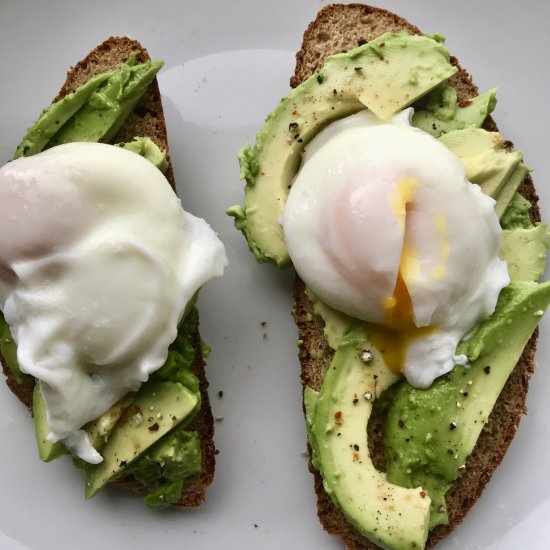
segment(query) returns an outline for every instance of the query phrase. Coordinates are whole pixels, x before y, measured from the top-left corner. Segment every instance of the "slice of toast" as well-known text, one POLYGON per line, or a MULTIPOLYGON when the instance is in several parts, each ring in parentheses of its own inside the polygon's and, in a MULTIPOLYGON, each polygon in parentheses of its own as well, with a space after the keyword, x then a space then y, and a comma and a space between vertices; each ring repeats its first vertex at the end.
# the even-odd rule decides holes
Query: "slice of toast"
MULTIPOLYGON (((462 474, 454 483, 446 496, 449 524, 435 527, 430 532, 426 547, 430 548, 451 532, 461 521, 479 497, 507 450, 526 411, 525 403, 530 377, 535 367, 534 357, 538 333, 537 329, 526 346, 517 365, 508 380, 483 430, 462 474)), ((296 87, 320 68, 328 55, 349 50, 365 43, 385 32, 394 32, 405 29, 411 33, 420 34, 420 30, 404 19, 388 11, 360 4, 325 6, 305 31, 301 50, 296 55, 296 70, 290 81, 292 87, 296 87)), ((312 304, 304 292, 305 284, 297 276, 294 287, 295 304, 293 314, 303 344, 299 352, 302 384, 318 391, 334 353, 324 338, 322 319, 314 314, 312 304)), ((373 549, 379 547, 365 538, 349 523, 324 490, 321 476, 311 463, 311 447, 309 469, 314 474, 320 520, 327 532, 342 538, 349 549, 373 549)), ((372 418, 369 424, 369 449, 375 466, 384 469, 383 438, 384 423, 381 418, 372 418)), ((451 57, 451 61, 459 70, 449 81, 457 90, 459 100, 476 96, 478 91, 468 73, 460 67, 456 58, 451 57)), ((538 199, 531 177, 527 175, 521 185, 519 192, 532 203, 530 214, 532 221, 540 221, 540 213, 537 204, 538 199)), ((491 131, 499 131, 492 118, 488 116, 483 127, 491 131)))
MULTIPOLYGON (((216 450, 213 439, 214 427, 212 414, 207 390, 208 386, 202 354, 198 322, 194 335, 194 343, 195 355, 192 369, 200 381, 200 389, 202 402, 200 412, 188 429, 198 431, 201 444, 202 458, 202 471, 186 479, 183 494, 177 506, 188 507, 199 506, 204 502, 206 490, 213 480, 214 475, 216 450)), ((170 160, 166 126, 158 83, 155 78, 112 142, 131 142, 135 136, 143 136, 151 138, 161 150, 165 151, 169 167, 165 174, 172 187, 176 191, 173 170, 170 160)), ((66 80, 55 100, 59 100, 87 81, 90 77, 119 66, 126 61, 132 52, 139 51, 137 62, 142 63, 149 59, 148 51, 137 41, 126 37, 111 37, 93 50, 81 61, 68 71, 66 80)), ((0 353, 0 360, 9 387, 32 413, 32 394, 34 383, 20 383, 8 368, 4 359, 0 353)), ((144 486, 131 477, 125 477, 114 482, 119 486, 144 494, 148 492, 144 486)))

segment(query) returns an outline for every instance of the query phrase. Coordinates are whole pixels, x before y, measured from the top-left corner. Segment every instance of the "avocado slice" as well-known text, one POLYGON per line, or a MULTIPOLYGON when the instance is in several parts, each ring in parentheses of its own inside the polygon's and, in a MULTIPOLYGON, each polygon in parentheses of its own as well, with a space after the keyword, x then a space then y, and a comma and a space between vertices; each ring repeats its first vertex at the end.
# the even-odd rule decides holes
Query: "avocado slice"
POLYGON ((86 102, 63 126, 48 143, 47 148, 60 144, 80 141, 95 142, 110 142, 116 134, 157 73, 165 63, 159 60, 149 60, 144 63, 135 65, 136 51, 128 61, 117 70, 99 87, 94 90, 86 102))
POLYGON ((316 444, 316 440, 313 434, 313 428, 315 416, 315 408, 317 404, 319 396, 319 393, 308 386, 305 386, 303 394, 303 399, 305 414, 307 432, 312 451, 311 456, 312 464, 316 469, 320 469, 318 458, 318 452, 316 444))
POLYGON ((544 311, 550 303, 550 282, 540 284, 530 281, 519 281, 511 284, 501 292, 495 313, 480 328, 471 340, 462 344, 459 352, 466 352, 470 362, 470 368, 458 366, 450 373, 437 380, 430 388, 423 390, 416 389, 403 382, 394 390, 387 420, 385 437, 388 480, 406 487, 415 487, 421 483, 432 499, 432 512, 430 527, 448 522, 444 496, 450 485, 458 477, 471 453, 501 391, 544 311))
POLYGON ((175 503, 180 499, 183 486, 186 478, 201 471, 202 467, 202 456, 198 432, 185 430, 185 421, 162 438, 138 459, 125 469, 124 475, 131 475, 147 487, 155 487, 144 499, 147 506, 157 508, 166 506, 175 503))
POLYGON ((378 544, 397 549, 423 548, 427 538, 430 513, 430 498, 421 487, 408 489, 389 483, 385 474, 375 468, 369 455, 366 427, 372 411, 373 403, 381 393, 399 378, 385 364, 381 354, 374 350, 361 323, 354 322, 345 333, 327 372, 315 406, 310 432, 318 466, 322 476, 325 490, 350 522, 366 537, 378 544), (368 363, 360 359, 364 350, 372 350, 372 359, 368 363))
POLYGON ((527 229, 533 227, 533 223, 530 217, 529 212, 532 207, 531 202, 523 197, 522 195, 517 192, 512 197, 510 203, 504 212, 500 220, 502 228, 508 230, 519 228, 523 228, 527 229))
POLYGON ((24 156, 30 156, 40 152, 67 121, 88 102, 91 96, 97 89, 101 85, 114 74, 115 71, 107 71, 91 78, 84 84, 71 93, 66 95, 63 99, 52 104, 42 111, 38 119, 27 132, 19 146, 17 147, 14 159, 24 156))
POLYGON ((324 322, 323 332, 328 344, 333 350, 337 349, 342 339, 343 334, 352 321, 351 317, 337 310, 332 308, 320 300, 313 291, 306 287, 305 293, 312 303, 314 308, 314 312, 322 318, 324 322))
POLYGON ((426 107, 415 112, 412 118, 412 125, 428 133, 437 138, 446 133, 470 127, 480 128, 486 118, 494 109, 497 103, 496 96, 497 89, 493 88, 478 96, 467 100, 458 101, 457 92, 455 88, 447 84, 443 83, 428 94, 426 107))
MULTIPOLYGON (((39 383, 37 382, 33 391, 33 408, 34 426, 38 449, 40 459, 46 462, 53 460, 66 453, 66 449, 62 441, 58 441, 54 443, 48 441, 47 437, 50 432, 47 420, 45 403, 42 396, 39 383)), ((127 394, 96 420, 88 423, 83 428, 87 433, 91 444, 96 450, 100 451, 105 445, 116 424, 126 408, 131 404, 134 398, 134 394, 127 394)))
POLYGON ((403 31, 398 33, 387 33, 364 45, 349 52, 328 57, 323 68, 289 93, 266 119, 265 125, 258 134, 253 148, 247 146, 239 152, 241 178, 246 180, 244 208, 236 205, 226 212, 235 218, 235 227, 243 232, 250 248, 259 262, 271 262, 280 267, 289 266, 290 260, 279 221, 284 209, 292 179, 298 170, 304 146, 327 124, 365 108, 369 109, 382 121, 409 105, 455 73, 457 69, 450 64, 448 50, 433 38, 409 34, 403 31))
POLYGON ((456 130, 444 135, 439 138, 450 150, 462 160, 466 170, 466 176, 468 180, 479 185, 484 193, 496 200, 495 211, 500 220, 509 205, 519 186, 529 169, 522 161, 523 156, 521 152, 504 148, 505 142, 498 132, 491 132, 478 128, 469 128, 462 130, 456 130))
POLYGON ((161 172, 165 173, 168 168, 168 162, 166 158, 166 152, 161 150, 149 137, 135 137, 131 142, 123 143, 118 143, 115 145, 131 151, 147 159, 158 168, 161 172))
POLYGON ((50 431, 47 421, 45 404, 41 392, 39 383, 37 382, 34 387, 33 394, 33 410, 35 437, 37 442, 39 458, 43 461, 48 462, 58 458, 67 452, 65 447, 61 441, 54 442, 50 442, 47 437, 50 431))
POLYGON ((137 458, 147 449, 178 424, 194 413, 199 402, 197 397, 180 383, 166 382, 151 382, 139 391, 132 405, 125 412, 118 422, 102 452, 103 462, 89 467, 87 473, 85 495, 87 499, 91 498, 109 481, 118 474, 122 473, 127 465, 137 458))
POLYGON ((550 231, 546 223, 541 223, 530 228, 518 228, 511 230, 504 230, 502 234, 502 240, 500 257, 507 261, 508 269, 511 281, 537 281, 543 274, 545 270, 548 251, 550 247, 550 231))
POLYGON ((101 451, 106 444, 118 421, 124 412, 132 403, 136 394, 130 393, 123 397, 118 401, 108 410, 97 419, 86 424, 83 428, 87 433, 90 443, 96 450, 101 451))

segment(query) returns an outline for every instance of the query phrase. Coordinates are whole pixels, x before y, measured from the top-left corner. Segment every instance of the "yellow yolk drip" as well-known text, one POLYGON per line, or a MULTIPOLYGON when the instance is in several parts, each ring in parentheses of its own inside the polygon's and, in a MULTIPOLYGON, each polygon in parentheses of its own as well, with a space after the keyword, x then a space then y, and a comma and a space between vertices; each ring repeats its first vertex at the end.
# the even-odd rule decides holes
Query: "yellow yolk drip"
POLYGON ((397 374, 401 373, 404 367, 407 349, 410 343, 419 338, 427 335, 435 330, 435 326, 428 326, 419 328, 413 325, 409 328, 401 328, 397 329, 388 326, 370 323, 365 323, 365 333, 372 343, 381 354, 388 368, 393 372, 397 374))
POLYGON ((435 326, 416 327, 414 319, 414 312, 412 300, 404 278, 413 278, 419 274, 419 265, 414 251, 404 244, 401 257, 399 270, 393 294, 384 301, 383 307, 388 312, 384 324, 365 323, 365 331, 368 337, 383 356, 388 368, 395 373, 402 372, 405 362, 407 349, 410 343, 416 339, 423 337, 435 330, 435 326))
POLYGON ((397 181, 396 187, 396 191, 389 196, 390 207, 399 221, 399 223, 402 229, 405 227, 406 211, 407 204, 412 201, 416 193, 418 186, 418 181, 415 179, 408 176, 397 181))
POLYGON ((402 372, 405 362, 407 348, 411 342, 430 333, 435 330, 435 326, 416 327, 414 320, 412 301, 400 269, 397 279, 393 295, 385 301, 384 306, 388 311, 387 322, 383 324, 365 323, 365 332, 373 344, 383 356, 387 366, 394 373, 402 372))

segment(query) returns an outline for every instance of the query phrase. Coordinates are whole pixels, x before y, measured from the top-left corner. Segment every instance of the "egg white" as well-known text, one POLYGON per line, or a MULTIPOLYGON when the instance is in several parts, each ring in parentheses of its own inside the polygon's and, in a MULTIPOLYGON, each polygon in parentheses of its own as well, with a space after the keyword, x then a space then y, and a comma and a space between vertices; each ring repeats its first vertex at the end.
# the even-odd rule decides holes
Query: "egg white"
POLYGON ((18 360, 21 370, 39 379, 45 403, 51 441, 61 440, 77 455, 90 462, 101 462, 101 457, 90 445, 81 427, 104 412, 126 393, 137 390, 149 375, 165 363, 169 346, 177 335, 177 326, 189 301, 205 282, 222 274, 227 262, 223 245, 205 221, 185 212, 165 177, 148 161, 132 152, 114 146, 92 143, 72 143, 53 148, 32 157, 17 159, 0 170, 0 199, 8 197, 10 214, 16 216, 18 231, 12 235, 2 226, 7 220, 0 218, 0 262, 8 266, 12 276, 3 280, 2 309, 18 348, 18 360))
POLYGON ((494 209, 494 201, 483 194, 478 186, 468 182, 462 162, 440 142, 428 134, 410 126, 412 109, 407 109, 383 124, 365 110, 328 126, 307 146, 302 165, 292 185, 282 220, 285 239, 295 270, 316 295, 330 306, 356 319, 392 326, 391 305, 398 274, 402 276, 412 303, 412 317, 416 327, 433 326, 432 332, 414 340, 408 347, 403 372, 411 384, 425 388, 438 376, 452 369, 455 363, 465 360, 454 356, 458 342, 476 324, 494 311, 499 292, 509 281, 506 264, 498 258, 501 230, 494 209))

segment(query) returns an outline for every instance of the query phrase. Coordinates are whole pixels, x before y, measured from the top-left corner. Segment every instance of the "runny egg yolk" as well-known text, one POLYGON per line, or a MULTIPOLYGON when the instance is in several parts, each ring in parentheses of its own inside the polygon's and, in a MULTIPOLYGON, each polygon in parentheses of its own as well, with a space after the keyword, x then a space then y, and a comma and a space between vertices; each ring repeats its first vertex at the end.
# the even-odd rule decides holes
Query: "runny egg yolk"
MULTIPOLYGON (((365 330, 373 344, 384 356, 385 362, 392 372, 397 373, 402 372, 405 364, 407 349, 411 342, 434 331, 437 327, 431 326, 417 327, 414 320, 414 312, 412 300, 405 281, 407 275, 411 276, 418 269, 414 252, 405 243, 402 250, 399 270, 393 294, 384 301, 383 306, 387 313, 383 324, 365 323, 365 330)), ((404 229, 406 224, 407 208, 414 198, 418 185, 418 181, 412 178, 403 178, 397 184, 395 193, 389 197, 390 206, 404 229)), ((448 246, 445 236, 445 218, 438 219, 438 227, 442 242, 441 247, 448 246)))
POLYGON ((419 338, 423 337, 436 330, 435 326, 416 327, 414 320, 412 301, 400 270, 392 297, 386 301, 385 306, 389 305, 386 324, 368 323, 364 324, 366 334, 383 356, 386 364, 393 373, 401 373, 405 364, 407 350, 411 342, 419 338))

